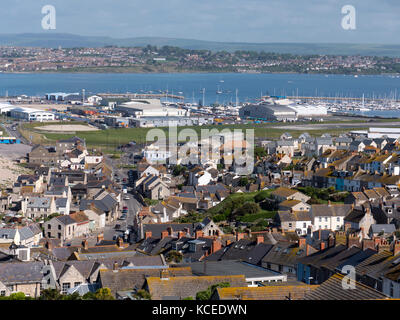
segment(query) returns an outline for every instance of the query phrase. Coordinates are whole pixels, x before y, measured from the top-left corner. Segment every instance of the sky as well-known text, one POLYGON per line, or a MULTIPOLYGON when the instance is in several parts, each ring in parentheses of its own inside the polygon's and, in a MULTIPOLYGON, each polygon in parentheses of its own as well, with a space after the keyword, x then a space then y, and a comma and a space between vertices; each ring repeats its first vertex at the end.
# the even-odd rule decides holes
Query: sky
POLYGON ((166 37, 231 42, 301 42, 324 43, 365 43, 400 44, 400 0, 395 0, 0 0, 0 33, 67 33, 90 36, 107 36, 117 38, 144 37, 166 37), (41 11, 44 5, 53 5, 56 10, 56 30, 43 30, 41 21, 44 16, 41 11), (341 25, 344 15, 341 11, 344 5, 351 5, 355 8, 356 30, 344 30, 341 25))

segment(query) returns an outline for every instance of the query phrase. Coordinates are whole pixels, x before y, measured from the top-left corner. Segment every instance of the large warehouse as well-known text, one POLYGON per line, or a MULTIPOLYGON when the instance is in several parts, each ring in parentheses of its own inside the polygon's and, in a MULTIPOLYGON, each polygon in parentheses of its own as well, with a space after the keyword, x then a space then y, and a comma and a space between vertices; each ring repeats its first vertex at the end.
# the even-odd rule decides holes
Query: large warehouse
POLYGON ((323 116, 327 116, 327 108, 318 105, 300 104, 288 99, 269 99, 259 104, 251 105, 246 106, 241 109, 239 113, 241 118, 252 118, 268 120, 287 121, 295 121, 299 118, 310 117, 323 116))
POLYGON ((296 121, 297 119, 296 112, 292 109, 286 106, 279 105, 273 104, 265 104, 264 103, 260 104, 248 105, 241 108, 238 115, 242 118, 249 118, 266 120, 283 121, 285 122, 290 121, 296 121))
POLYGON ((15 107, 10 112, 10 116, 14 118, 30 121, 37 121, 41 122, 46 121, 50 121, 55 120, 55 114, 50 112, 34 109, 29 108, 15 107))
POLYGON ((129 116, 132 116, 136 118, 147 117, 166 117, 170 116, 179 117, 185 117, 190 116, 190 111, 178 108, 166 107, 162 105, 160 99, 135 99, 124 103, 115 107, 115 110, 123 113, 129 116))

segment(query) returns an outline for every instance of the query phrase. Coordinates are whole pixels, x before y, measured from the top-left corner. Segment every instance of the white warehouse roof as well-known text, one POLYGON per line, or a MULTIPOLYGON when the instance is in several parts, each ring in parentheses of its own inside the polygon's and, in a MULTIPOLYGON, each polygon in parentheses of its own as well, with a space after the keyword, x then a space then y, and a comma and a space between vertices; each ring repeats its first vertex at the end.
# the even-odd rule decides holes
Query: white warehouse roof
POLYGON ((327 108, 322 106, 316 105, 311 105, 305 104, 307 105, 303 105, 291 104, 293 105, 288 105, 286 106, 294 110, 297 114, 297 116, 316 116, 316 115, 320 116, 327 115, 327 108))

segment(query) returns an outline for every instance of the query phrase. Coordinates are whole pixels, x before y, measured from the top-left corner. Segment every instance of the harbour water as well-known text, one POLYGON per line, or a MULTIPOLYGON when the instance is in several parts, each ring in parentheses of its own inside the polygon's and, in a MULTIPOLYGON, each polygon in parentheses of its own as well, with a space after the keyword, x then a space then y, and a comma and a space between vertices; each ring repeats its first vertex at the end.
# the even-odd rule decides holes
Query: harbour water
MULTIPOLYGON (((42 96, 46 93, 55 92, 80 92, 85 89, 87 95, 98 93, 135 93, 155 93, 166 92, 185 96, 185 102, 203 102, 203 88, 205 104, 218 103, 227 104, 236 102, 236 90, 239 102, 254 102, 263 95, 294 96, 358 97, 392 99, 399 99, 400 91, 400 76, 381 75, 375 76, 369 76, 306 74, 255 74, 221 73, 133 74, 63 73, 19 74, 9 74, 1 73, 0 78, 0 96, 18 96, 16 95, 42 96)), ((400 110, 390 110, 390 115, 385 111, 377 110, 360 113, 370 116, 377 112, 380 116, 389 117, 400 116, 400 110)))

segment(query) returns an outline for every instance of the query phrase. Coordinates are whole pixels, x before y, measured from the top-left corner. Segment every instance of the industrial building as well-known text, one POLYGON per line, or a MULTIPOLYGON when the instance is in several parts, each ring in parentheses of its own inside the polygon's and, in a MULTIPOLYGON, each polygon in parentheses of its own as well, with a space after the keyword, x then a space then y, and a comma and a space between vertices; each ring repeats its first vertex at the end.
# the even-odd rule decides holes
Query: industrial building
POLYGON ((240 117, 245 118, 252 118, 264 120, 289 121, 295 121, 299 118, 319 117, 328 115, 326 107, 322 106, 305 104, 301 104, 296 101, 285 99, 268 98, 264 100, 262 103, 243 107, 239 112, 240 117))
POLYGON ((372 127, 367 130, 356 130, 350 131, 350 135, 351 134, 355 136, 359 135, 363 135, 370 139, 383 138, 385 135, 387 138, 400 139, 400 128, 392 127, 385 128, 379 127, 372 128, 374 127, 372 127))
POLYGON ((295 111, 298 118, 316 117, 323 116, 327 116, 328 113, 326 108, 322 106, 314 105, 310 105, 292 104, 294 105, 289 105, 287 106, 295 111))
POLYGON ((115 111, 120 112, 128 116, 131 116, 135 118, 148 117, 190 117, 190 111, 182 109, 170 107, 163 106, 159 99, 134 99, 132 100, 121 104, 115 107, 115 111))
POLYGON ((210 124, 212 124, 214 119, 213 117, 142 117, 138 118, 131 118, 130 121, 131 125, 135 127, 159 127, 180 126, 200 126, 210 124))
POLYGON ((51 121, 55 120, 55 114, 50 112, 35 109, 18 107, 14 107, 10 112, 10 116, 14 118, 29 121, 37 121, 42 122, 47 121, 51 121))
POLYGON ((292 121, 296 121, 297 117, 296 112, 292 109, 286 106, 279 105, 273 104, 262 103, 258 104, 249 105, 242 107, 239 112, 239 116, 242 118, 248 118, 272 121, 281 121, 285 122, 292 121))
POLYGON ((3 114, 9 112, 16 107, 7 102, 0 102, 0 113, 3 114))
POLYGON ((66 93, 58 92, 56 93, 49 93, 45 94, 45 99, 49 101, 65 101, 63 102, 72 101, 78 101, 82 100, 82 95, 79 93, 66 93))

